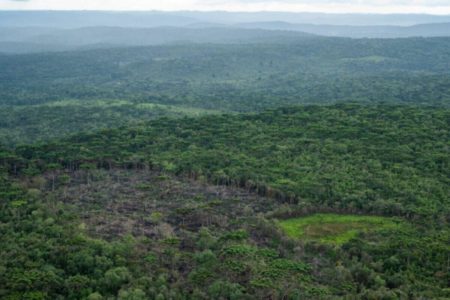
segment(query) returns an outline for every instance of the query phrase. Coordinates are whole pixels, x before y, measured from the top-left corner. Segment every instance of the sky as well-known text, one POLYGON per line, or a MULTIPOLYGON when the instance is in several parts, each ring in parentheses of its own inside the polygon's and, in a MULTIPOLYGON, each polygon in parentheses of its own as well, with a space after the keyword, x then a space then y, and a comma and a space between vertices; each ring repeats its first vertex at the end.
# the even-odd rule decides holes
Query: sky
POLYGON ((270 11, 303 12, 358 13, 416 13, 439 14, 450 14, 450 0, 233 0, 229 1, 223 0, 0 0, 0 10, 11 10, 22 9, 26 10, 35 9, 66 10, 162 10, 166 11, 187 10, 209 11, 214 10, 237 11, 270 11))

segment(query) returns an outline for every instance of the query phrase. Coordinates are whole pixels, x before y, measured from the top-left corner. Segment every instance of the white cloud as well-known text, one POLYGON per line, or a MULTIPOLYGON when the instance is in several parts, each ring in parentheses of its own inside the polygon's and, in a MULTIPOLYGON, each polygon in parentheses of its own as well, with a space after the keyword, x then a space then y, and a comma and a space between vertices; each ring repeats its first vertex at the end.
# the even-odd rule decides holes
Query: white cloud
POLYGON ((450 14, 450 0, 332 0, 227 0, 111 0, 0 0, 0 9, 49 9, 58 10, 75 9, 98 10, 219 10, 242 11, 259 11, 263 10, 272 11, 299 11, 344 12, 389 13, 420 13, 443 14, 450 14))

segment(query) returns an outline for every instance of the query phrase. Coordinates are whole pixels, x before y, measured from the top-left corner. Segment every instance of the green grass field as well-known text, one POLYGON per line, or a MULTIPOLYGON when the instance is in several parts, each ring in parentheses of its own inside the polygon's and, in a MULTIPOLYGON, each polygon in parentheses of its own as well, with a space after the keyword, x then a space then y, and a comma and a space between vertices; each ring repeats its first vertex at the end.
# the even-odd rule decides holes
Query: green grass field
POLYGON ((288 236, 292 238, 311 240, 316 240, 324 243, 328 243, 340 245, 350 240, 358 235, 358 233, 378 230, 383 229, 393 229, 401 227, 405 224, 397 219, 375 216, 340 215, 334 214, 316 214, 309 216, 289 219, 280 221, 279 225, 288 236))

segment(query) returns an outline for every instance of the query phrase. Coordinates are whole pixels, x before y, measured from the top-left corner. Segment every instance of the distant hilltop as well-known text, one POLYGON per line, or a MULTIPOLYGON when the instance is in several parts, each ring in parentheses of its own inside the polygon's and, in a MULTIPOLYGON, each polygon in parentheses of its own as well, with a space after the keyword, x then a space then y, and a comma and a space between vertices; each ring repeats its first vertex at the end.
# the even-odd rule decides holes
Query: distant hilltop
POLYGON ((250 13, 246 12, 189 12, 185 11, 169 12, 150 11, 146 12, 88 11, 0 11, 0 26, 17 27, 37 26, 42 27, 75 28, 90 26, 148 27, 169 26, 188 26, 194 24, 212 24, 233 25, 241 23, 268 22, 283 22, 299 24, 326 25, 369 26, 410 26, 419 24, 440 23, 450 22, 450 15, 402 14, 341 14, 307 13, 263 12, 250 13))

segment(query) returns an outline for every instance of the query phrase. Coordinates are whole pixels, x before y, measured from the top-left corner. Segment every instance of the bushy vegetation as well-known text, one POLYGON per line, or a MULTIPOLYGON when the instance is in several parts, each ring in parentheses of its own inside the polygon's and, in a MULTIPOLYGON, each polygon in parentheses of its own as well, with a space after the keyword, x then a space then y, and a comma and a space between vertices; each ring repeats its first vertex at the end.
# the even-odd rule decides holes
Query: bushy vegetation
POLYGON ((1 151, 1 244, 5 246, 0 253, 0 297, 7 299, 107 298, 132 299, 202 299, 321 298, 352 297, 365 299, 426 298, 449 298, 449 169, 448 142, 450 113, 448 109, 385 105, 342 104, 330 106, 311 106, 282 108, 251 115, 214 115, 195 118, 161 119, 142 124, 77 136, 49 143, 1 151), (293 238, 277 227, 290 219, 320 212, 358 216, 326 216, 336 223, 343 219, 360 225, 349 228, 351 234, 332 243, 314 239, 293 238), (362 213, 376 215, 364 223, 360 221, 362 213))

